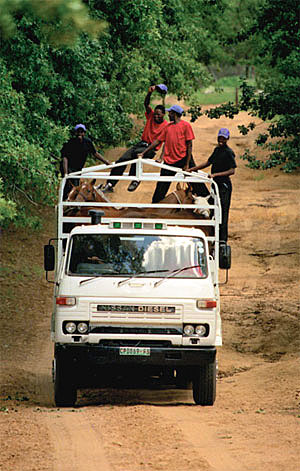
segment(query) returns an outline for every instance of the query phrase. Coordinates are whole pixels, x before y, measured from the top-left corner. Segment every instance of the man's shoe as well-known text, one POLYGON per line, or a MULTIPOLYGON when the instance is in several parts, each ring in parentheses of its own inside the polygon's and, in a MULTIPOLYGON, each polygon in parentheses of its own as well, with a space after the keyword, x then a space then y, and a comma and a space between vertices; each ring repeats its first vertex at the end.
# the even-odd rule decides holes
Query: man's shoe
POLYGON ((131 192, 135 191, 139 185, 141 183, 138 181, 132 181, 128 187, 128 189, 127 190, 131 192))
POLYGON ((100 188, 103 193, 108 192, 112 192, 114 191, 113 186, 112 184, 108 182, 109 183, 107 183, 102 187, 100 188))

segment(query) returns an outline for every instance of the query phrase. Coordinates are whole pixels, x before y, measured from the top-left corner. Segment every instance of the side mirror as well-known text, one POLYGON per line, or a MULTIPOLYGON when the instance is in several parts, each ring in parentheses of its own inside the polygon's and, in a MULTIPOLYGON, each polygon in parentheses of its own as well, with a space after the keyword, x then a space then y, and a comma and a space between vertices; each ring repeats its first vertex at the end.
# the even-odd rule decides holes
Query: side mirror
POLYGON ((53 245, 49 244, 44 246, 44 267, 45 271, 53 271, 55 267, 55 249, 53 245))
POLYGON ((219 268, 223 269, 227 269, 227 270, 231 268, 231 248, 229 245, 225 244, 220 244, 219 249, 219 268))

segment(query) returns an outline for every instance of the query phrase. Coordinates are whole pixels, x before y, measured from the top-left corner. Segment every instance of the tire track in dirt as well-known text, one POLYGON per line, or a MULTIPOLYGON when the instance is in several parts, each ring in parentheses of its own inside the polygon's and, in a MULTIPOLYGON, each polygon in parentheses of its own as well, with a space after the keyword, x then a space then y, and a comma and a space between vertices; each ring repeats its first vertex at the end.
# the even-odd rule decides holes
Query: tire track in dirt
POLYGON ((86 414, 76 410, 66 410, 47 414, 44 420, 48 428, 50 440, 54 449, 53 454, 53 470, 58 471, 81 471, 85 470, 90 471, 111 471, 115 469, 108 463, 103 446, 103 439, 99 430, 94 428, 89 419, 90 413, 86 414))

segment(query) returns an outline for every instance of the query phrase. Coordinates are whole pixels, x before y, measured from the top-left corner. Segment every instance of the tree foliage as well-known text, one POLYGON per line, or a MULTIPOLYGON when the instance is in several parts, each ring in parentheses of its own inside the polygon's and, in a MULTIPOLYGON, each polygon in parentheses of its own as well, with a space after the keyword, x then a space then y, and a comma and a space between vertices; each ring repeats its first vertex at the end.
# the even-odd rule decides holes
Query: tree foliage
MULTIPOLYGON (((269 123, 267 133, 259 135, 256 141, 256 145, 268 150, 269 154, 267 159, 263 161, 258 159, 248 149, 242 157, 247 160, 250 167, 265 169, 280 165, 285 172, 290 172, 300 167, 300 103, 299 99, 300 91, 300 30, 299 25, 300 11, 299 4, 289 0, 283 3, 278 0, 266 0, 258 10, 257 14, 247 28, 232 39, 231 43, 240 43, 250 36, 256 45, 254 59, 257 67, 257 71, 261 78, 261 90, 257 92, 256 88, 248 85, 245 81, 241 84, 242 96, 239 106, 229 103, 205 112, 209 118, 218 118, 222 115, 232 118, 241 110, 247 111, 269 123)), ((195 120, 201 113, 201 109, 195 105, 190 109, 195 120)), ((240 132, 245 135, 256 126, 252 123, 248 127, 240 126, 240 132)))
POLYGON ((220 40, 221 46, 219 54, 220 56, 220 62, 233 65, 237 64, 246 66, 245 70, 249 69, 254 64, 256 55, 257 45, 258 38, 253 35, 251 30, 253 23, 256 19, 259 11, 265 0, 228 0, 227 7, 221 16, 218 16, 218 29, 220 32, 220 40))
POLYGON ((209 9, 206 1, 160 0, 57 0, 53 2, 42 2, 38 0, 0 0, 2 8, 0 15, 0 79, 1 83, 0 110, 1 121, 6 132, 0 144, 0 177, 2 181, 4 198, 14 211, 15 223, 36 223, 26 211, 25 199, 30 204, 47 204, 55 200, 57 189, 57 172, 60 149, 75 122, 84 122, 88 128, 89 135, 100 148, 114 146, 129 139, 133 124, 129 114, 143 112, 143 99, 150 84, 166 82, 170 92, 184 97, 199 86, 208 83, 209 75, 205 66, 213 56, 216 40, 213 28, 207 28, 208 18, 212 20, 223 0, 211 0, 209 9))
MULTIPOLYGON (((293 169, 297 164, 295 129, 299 122, 298 95, 298 74, 299 60, 296 4, 288 0, 288 8, 277 0, 255 0, 255 8, 251 9, 250 0, 206 0, 57 0, 53 1, 29 0, 0 0, 0 118, 4 132, 0 145, 0 178, 2 182, 0 202, 2 224, 13 218, 15 223, 36 223, 24 209, 32 204, 48 204, 54 201, 57 193, 57 172, 61 146, 75 122, 84 122, 88 127, 89 135, 99 148, 115 146, 132 138, 132 113, 142 115, 145 92, 151 84, 166 83, 170 93, 184 99, 200 87, 206 86, 211 79, 207 66, 218 61, 250 60, 250 49, 258 68, 266 70, 263 92, 258 95, 253 91, 244 87, 242 107, 270 121, 269 136, 276 137, 270 166, 284 157, 287 171, 293 169), (237 48, 243 42, 248 45, 238 53, 237 48), (251 36, 246 42, 247 31, 251 36)), ((212 112, 215 116, 225 112, 230 116, 235 113, 234 104, 212 112)), ((269 146, 269 137, 261 136, 258 143, 269 146)), ((195 106, 193 119, 200 111, 195 106)))
POLYGON ((278 0, 267 0, 261 9, 253 26, 254 35, 261 39, 257 53, 257 63, 260 69, 264 69, 263 91, 257 94, 253 89, 245 88, 243 96, 247 98, 244 108, 249 110, 254 114, 267 121, 271 121, 268 128, 268 134, 260 135, 256 143, 268 149, 270 153, 267 161, 259 161, 253 156, 245 156, 249 161, 251 166, 257 166, 261 168, 270 168, 281 164, 283 171, 290 172, 300 167, 300 104, 299 100, 300 88, 300 30, 299 26, 300 10, 299 3, 287 0, 283 3, 278 0))
POLYGON ((0 31, 3 38, 11 38, 18 28, 18 22, 19 18, 25 15, 32 16, 39 18, 43 21, 41 29, 49 42, 53 44, 72 44, 76 39, 80 32, 88 32, 92 35, 96 35, 105 25, 95 21, 90 17, 88 9, 84 3, 80 0, 54 0, 49 1, 33 0, 0 0, 0 31))

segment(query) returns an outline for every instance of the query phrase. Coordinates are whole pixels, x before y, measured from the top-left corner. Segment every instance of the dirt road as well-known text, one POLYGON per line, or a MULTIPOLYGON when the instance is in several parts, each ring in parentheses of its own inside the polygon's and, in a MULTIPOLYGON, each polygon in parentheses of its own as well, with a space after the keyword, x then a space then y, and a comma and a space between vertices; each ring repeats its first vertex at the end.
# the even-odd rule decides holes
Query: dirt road
MULTIPOLYGON (((48 209, 43 231, 33 235, 27 230, 8 230, 1 234, 1 301, 0 338, 1 365, 0 388, 0 469, 4 471, 189 471, 295 471, 300 469, 299 430, 300 415, 299 346, 299 175, 286 175, 278 170, 263 172, 247 169, 244 162, 237 158, 238 168, 233 180, 234 188, 229 231, 233 260, 229 283, 221 287, 224 346, 218 351, 219 371, 217 385, 217 399, 214 406, 205 408, 194 405, 191 390, 148 388, 141 384, 134 388, 80 391, 77 408, 58 409, 54 406, 51 378, 52 346, 49 339, 52 287, 44 279, 42 264, 43 245, 54 235, 54 213, 48 209)), ((193 126, 196 136, 194 152, 197 163, 208 157, 214 146, 217 129, 224 126, 229 127, 232 133, 231 145, 238 157, 246 147, 253 147, 254 136, 240 136, 236 125, 255 120, 242 113, 232 121, 228 119, 212 120, 202 117, 193 126)), ((149 202, 152 188, 144 184, 130 197, 149 202)), ((113 159, 120 155, 121 148, 106 153, 113 159)), ((118 192, 126 191, 125 184, 119 183, 118 192)), ((260 125, 256 133, 260 133, 264 125, 260 125)))

